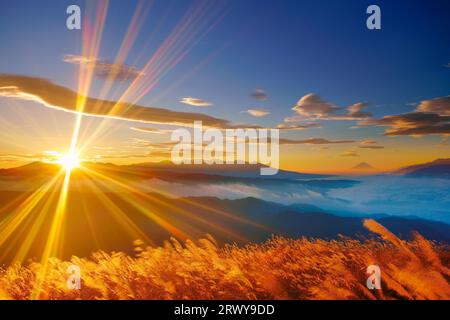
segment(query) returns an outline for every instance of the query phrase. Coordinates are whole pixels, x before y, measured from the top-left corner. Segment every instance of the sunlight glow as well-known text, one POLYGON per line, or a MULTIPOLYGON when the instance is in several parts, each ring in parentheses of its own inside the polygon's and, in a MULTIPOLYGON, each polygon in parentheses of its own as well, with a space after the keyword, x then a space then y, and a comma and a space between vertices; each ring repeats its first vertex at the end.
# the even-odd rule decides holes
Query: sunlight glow
POLYGON ((63 155, 58 159, 57 163, 58 163, 63 166, 63 168, 67 171, 71 171, 76 168, 80 166, 79 158, 78 154, 74 152, 70 152, 68 153, 63 155))

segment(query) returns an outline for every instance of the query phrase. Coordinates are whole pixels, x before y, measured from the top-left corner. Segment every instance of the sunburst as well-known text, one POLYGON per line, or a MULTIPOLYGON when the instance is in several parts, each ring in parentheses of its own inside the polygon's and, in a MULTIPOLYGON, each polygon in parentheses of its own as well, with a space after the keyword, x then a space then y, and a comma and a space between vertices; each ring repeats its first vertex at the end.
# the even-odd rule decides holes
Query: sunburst
POLYGON ((71 171, 80 166, 80 162, 78 153, 74 152, 69 152, 67 153, 62 155, 57 161, 57 163, 61 165, 66 171, 71 171))

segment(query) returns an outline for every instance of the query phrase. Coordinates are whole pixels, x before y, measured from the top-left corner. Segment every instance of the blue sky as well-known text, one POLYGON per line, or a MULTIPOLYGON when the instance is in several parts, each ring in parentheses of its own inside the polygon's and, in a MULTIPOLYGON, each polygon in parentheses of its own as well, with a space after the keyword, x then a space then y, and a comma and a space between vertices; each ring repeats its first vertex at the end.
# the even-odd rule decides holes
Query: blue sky
MULTIPOLYGON (((197 43, 184 59, 159 80, 155 87, 138 102, 143 105, 158 106, 180 111, 201 112, 237 122, 255 123, 264 126, 274 126, 295 113, 291 109, 299 99, 309 93, 316 93, 322 99, 337 106, 346 107, 359 102, 368 103, 367 109, 376 119, 386 115, 411 112, 415 108, 411 103, 449 95, 450 69, 446 66, 450 61, 450 1, 287 1, 217 1, 217 16, 225 15, 219 24, 197 43), (380 5, 382 17, 382 30, 371 31, 366 28, 366 7, 371 4, 380 5), (180 98, 190 96, 200 98, 213 103, 212 107, 201 109, 179 103, 180 98), (241 112, 250 108, 264 108, 272 113, 266 117, 256 118, 241 112), (268 95, 267 101, 257 101, 249 95, 256 88, 262 88, 268 95)), ((79 4, 83 11, 87 4, 83 1, 19 1, 1 1, 0 38, 1 47, 0 72, 46 78, 75 90, 75 67, 62 61, 65 55, 80 54, 81 31, 68 31, 65 26, 67 5, 79 4)), ((126 62, 139 68, 143 66, 194 2, 188 1, 155 1, 126 62)), ((138 2, 112 0, 109 7, 100 54, 101 58, 113 60, 138 2)), ((383 127, 368 127, 357 130, 347 130, 355 122, 347 121, 326 121, 322 128, 286 133, 287 137, 305 137, 312 136, 348 138, 382 135, 383 127)), ((95 82, 90 94, 95 96, 100 85, 95 82)))

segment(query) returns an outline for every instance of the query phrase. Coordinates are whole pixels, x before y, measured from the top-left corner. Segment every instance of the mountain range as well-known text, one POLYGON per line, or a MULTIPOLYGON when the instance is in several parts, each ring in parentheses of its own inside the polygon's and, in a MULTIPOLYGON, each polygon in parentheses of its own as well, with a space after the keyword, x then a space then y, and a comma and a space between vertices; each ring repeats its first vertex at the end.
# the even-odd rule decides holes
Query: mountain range
MULTIPOLYGON (((97 191, 87 188, 91 183, 99 186, 112 183, 106 179, 88 177, 76 169, 72 174, 63 226, 64 242, 61 258, 68 258, 72 255, 85 256, 96 250, 133 252, 133 241, 139 238, 149 245, 159 245, 171 237, 182 239, 185 235, 197 240, 210 233, 219 243, 232 243, 245 244, 249 242, 261 242, 276 234, 296 238, 303 236, 326 239, 337 239, 341 236, 354 237, 367 237, 371 235, 362 225, 363 216, 339 216, 320 208, 320 201, 315 205, 297 203, 290 206, 251 197, 232 200, 215 197, 175 197, 157 192, 146 192, 129 190, 120 192, 116 190, 108 191, 101 189, 97 191), (141 233, 135 231, 140 229, 141 233)), ((0 182, 5 186, 11 186, 23 180, 28 188, 19 190, 0 188, 0 221, 17 215, 21 207, 19 203, 32 194, 35 187, 28 187, 47 179, 61 168, 50 164, 34 163, 20 168, 0 170, 0 182)), ((23 219, 23 225, 18 233, 0 245, 1 263, 12 259, 23 243, 30 243, 28 258, 43 250, 57 202, 37 204, 23 219), (38 222, 41 231, 31 243, 28 238, 38 222)), ((251 177, 219 176, 215 170, 211 174, 189 173, 166 171, 160 167, 156 170, 145 170, 146 165, 122 167, 104 164, 86 164, 90 169, 109 176, 131 186, 136 182, 145 184, 146 179, 156 176, 166 179, 187 179, 184 175, 197 176, 195 184, 213 178, 238 179, 257 179, 251 177)), ((412 217, 402 217, 385 215, 367 216, 375 219, 399 237, 408 238, 414 229, 427 238, 445 243, 450 243, 450 225, 412 217)), ((300 183, 327 181, 319 179, 289 181, 300 183)), ((47 193, 58 200, 59 191, 47 193)))
POLYGON ((437 178, 450 179, 450 159, 438 159, 431 162, 420 164, 410 166, 402 168, 394 172, 394 174, 401 175, 408 177, 422 178, 423 177, 432 177, 437 178))

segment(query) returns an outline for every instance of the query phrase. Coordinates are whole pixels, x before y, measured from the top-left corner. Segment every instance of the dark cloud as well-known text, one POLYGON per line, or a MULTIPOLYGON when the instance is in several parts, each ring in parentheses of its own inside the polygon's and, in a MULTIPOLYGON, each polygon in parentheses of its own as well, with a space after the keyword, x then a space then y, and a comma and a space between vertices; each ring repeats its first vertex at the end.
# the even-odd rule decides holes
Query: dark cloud
POLYGON ((264 101, 268 99, 268 96, 264 90, 260 89, 256 89, 249 95, 255 99, 259 101, 264 101))
POLYGON ((373 119, 359 123, 365 125, 385 126, 390 128, 385 130, 385 135, 388 136, 415 135, 450 135, 450 116, 443 116, 435 113, 414 112, 410 113, 395 115, 389 115, 379 119, 373 119))
POLYGON ((450 135, 450 97, 446 96, 422 101, 413 112, 395 115, 387 115, 380 119, 371 119, 357 123, 360 125, 365 125, 384 126, 389 128, 385 130, 385 135, 390 136, 413 135, 413 136, 428 135, 442 135, 446 136, 450 135))

